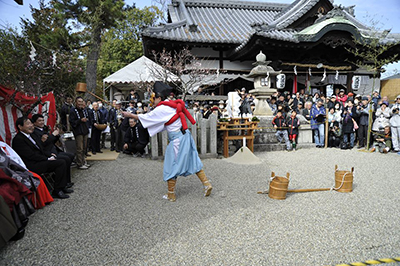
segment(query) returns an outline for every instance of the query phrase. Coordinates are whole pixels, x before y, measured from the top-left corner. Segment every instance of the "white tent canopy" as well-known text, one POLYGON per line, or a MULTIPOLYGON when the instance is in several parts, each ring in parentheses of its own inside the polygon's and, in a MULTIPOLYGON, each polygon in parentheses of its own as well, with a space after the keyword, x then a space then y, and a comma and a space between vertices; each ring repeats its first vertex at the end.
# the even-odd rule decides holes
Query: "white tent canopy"
POLYGON ((118 85, 119 83, 123 88, 130 84, 140 82, 153 82, 159 80, 154 73, 160 73, 164 72, 168 73, 168 77, 174 79, 178 78, 174 74, 164 69, 159 65, 154 62, 148 58, 143 56, 133 62, 114 73, 102 80, 104 84, 118 85))

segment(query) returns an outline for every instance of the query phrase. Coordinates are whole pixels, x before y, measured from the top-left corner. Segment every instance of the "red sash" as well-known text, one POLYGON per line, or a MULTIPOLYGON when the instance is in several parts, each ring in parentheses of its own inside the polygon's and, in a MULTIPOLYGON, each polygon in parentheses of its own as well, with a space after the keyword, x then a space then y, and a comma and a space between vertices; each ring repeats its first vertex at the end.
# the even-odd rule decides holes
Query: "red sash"
POLYGON ((185 103, 182 100, 178 99, 179 100, 171 101, 164 101, 160 102, 157 106, 164 105, 168 106, 172 108, 176 109, 176 114, 164 125, 169 125, 176 121, 179 117, 181 119, 182 127, 185 131, 188 127, 185 117, 185 115, 194 126, 196 122, 189 112, 185 107, 185 103))

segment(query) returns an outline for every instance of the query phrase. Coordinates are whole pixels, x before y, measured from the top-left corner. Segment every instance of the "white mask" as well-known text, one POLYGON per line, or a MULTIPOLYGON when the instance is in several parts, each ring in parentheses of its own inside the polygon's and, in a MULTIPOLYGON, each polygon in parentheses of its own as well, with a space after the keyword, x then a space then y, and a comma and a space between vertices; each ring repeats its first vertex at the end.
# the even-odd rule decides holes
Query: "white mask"
POLYGON ((100 102, 98 105, 99 108, 102 108, 103 106, 102 102, 101 104, 100 102))
POLYGON ((199 109, 195 107, 195 108, 192 109, 195 111, 197 111, 199 109))
POLYGON ((137 104, 138 107, 142 107, 142 104, 140 103, 137 104))
POLYGON ((219 108, 222 109, 224 108, 224 105, 219 105, 219 108))

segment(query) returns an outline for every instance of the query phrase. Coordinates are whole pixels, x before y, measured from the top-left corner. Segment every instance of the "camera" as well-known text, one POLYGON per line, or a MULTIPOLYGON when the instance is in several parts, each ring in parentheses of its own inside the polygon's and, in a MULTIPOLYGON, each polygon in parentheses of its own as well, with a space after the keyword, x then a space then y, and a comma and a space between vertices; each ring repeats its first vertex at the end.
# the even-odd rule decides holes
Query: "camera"
POLYGON ((399 113, 399 108, 394 108, 392 111, 393 114, 395 114, 399 113))

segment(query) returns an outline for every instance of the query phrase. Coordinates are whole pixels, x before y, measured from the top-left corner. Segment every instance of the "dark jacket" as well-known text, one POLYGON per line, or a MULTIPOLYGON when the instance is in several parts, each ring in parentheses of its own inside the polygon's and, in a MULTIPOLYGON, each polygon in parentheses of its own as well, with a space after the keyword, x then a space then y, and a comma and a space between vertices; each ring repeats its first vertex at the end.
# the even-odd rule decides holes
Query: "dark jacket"
POLYGON ((343 110, 342 115, 343 119, 342 124, 342 130, 343 134, 347 134, 355 132, 354 131, 354 124, 353 119, 355 119, 357 117, 356 108, 354 105, 351 109, 351 110, 347 107, 343 110))
POLYGON ((286 127, 287 126, 286 123, 284 116, 279 117, 277 116, 276 115, 272 121, 272 124, 277 126, 277 130, 286 130, 285 126, 286 127))
POLYGON ((88 110, 90 125, 93 129, 95 123, 100 124, 106 124, 107 122, 107 121, 103 114, 100 110, 97 111, 97 115, 95 115, 96 111, 93 109, 89 109, 91 110, 88 110))
POLYGON ((369 110, 372 109, 372 113, 374 110, 373 105, 367 104, 367 106, 361 106, 360 109, 357 109, 357 115, 359 115, 359 124, 364 126, 368 125, 369 115, 369 110))
POLYGON ((89 119, 89 115, 86 109, 82 110, 78 109, 74 107, 74 108, 71 109, 69 118, 72 129, 75 136, 80 135, 87 135, 89 132, 88 127, 86 123, 81 121, 82 118, 85 117, 89 119))
POLYGON ((99 107, 99 111, 102 113, 104 120, 105 118, 106 123, 105 121, 106 124, 108 122, 108 118, 109 112, 103 105, 100 109, 99 107))
MULTIPOLYGON (((123 117, 120 122, 121 122, 121 123, 118 123, 118 119, 117 110, 115 108, 111 108, 113 109, 110 109, 109 114, 109 122, 111 126, 117 128, 122 122, 123 120, 123 117)), ((121 107, 121 111, 125 111, 122 109, 121 107)))
POLYGON ((69 115, 71 110, 73 107, 73 105, 71 104, 64 103, 62 107, 61 108, 60 115, 61 123, 64 127, 64 130, 68 129, 67 128, 67 114, 69 115))
POLYGON ((300 122, 297 117, 292 118, 292 116, 290 116, 287 120, 287 124, 289 128, 288 131, 289 134, 292 135, 296 134, 297 135, 299 134, 299 130, 300 122))
POLYGON ((149 134, 147 130, 148 129, 143 128, 142 124, 139 122, 133 127, 129 127, 126 131, 124 138, 124 143, 133 143, 138 142, 146 146, 149 141, 149 134), (138 136, 139 134, 139 138, 138 136))
POLYGON ((55 136, 52 134, 44 130, 41 130, 35 127, 34 132, 31 134, 34 135, 38 138, 36 139, 41 139, 43 135, 47 134, 48 136, 47 140, 45 142, 41 142, 43 148, 47 155, 48 154, 52 154, 50 153, 58 154, 58 152, 56 148, 55 143, 59 140, 60 136, 55 136))
POLYGON ((31 135, 38 147, 36 147, 22 132, 18 132, 12 141, 12 147, 18 154, 24 162, 28 169, 31 169, 35 163, 43 161, 47 161, 50 155, 45 153, 42 146, 41 141, 36 135, 32 134, 31 135))

